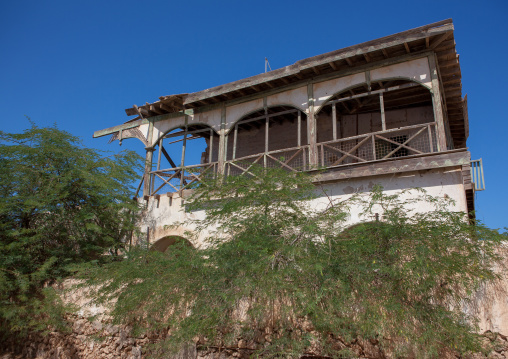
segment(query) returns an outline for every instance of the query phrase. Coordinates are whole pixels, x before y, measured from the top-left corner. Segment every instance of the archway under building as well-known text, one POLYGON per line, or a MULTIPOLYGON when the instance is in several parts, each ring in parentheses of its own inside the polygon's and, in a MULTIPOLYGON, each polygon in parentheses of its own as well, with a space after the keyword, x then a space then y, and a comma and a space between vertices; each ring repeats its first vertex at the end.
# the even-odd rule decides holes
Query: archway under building
POLYGON ((172 246, 180 244, 186 245, 186 246, 194 248, 194 247, 191 242, 184 238, 185 237, 171 235, 173 236, 166 236, 159 239, 155 242, 152 245, 150 249, 155 251, 164 252, 168 251, 168 249, 172 246))

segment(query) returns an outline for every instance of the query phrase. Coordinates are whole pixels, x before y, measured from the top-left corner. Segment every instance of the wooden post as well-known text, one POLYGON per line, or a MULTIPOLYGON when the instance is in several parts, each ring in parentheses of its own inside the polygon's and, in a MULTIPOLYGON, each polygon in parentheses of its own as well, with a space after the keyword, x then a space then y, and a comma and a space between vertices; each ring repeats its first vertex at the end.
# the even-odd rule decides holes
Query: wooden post
POLYGON ((375 140, 375 136, 373 135, 371 135, 372 151, 373 156, 373 160, 376 160, 376 153, 375 140))
POLYGON ((269 150, 269 121, 267 103, 267 99, 265 96, 263 100, 264 104, 265 124, 265 147, 264 164, 264 168, 267 168, 267 158, 266 154, 269 150))
POLYGON ((427 126, 428 135, 429 143, 429 152, 434 152, 433 145, 432 132, 432 128, 430 124, 428 125, 427 126))
POLYGON ((185 164, 186 141, 187 137, 188 128, 187 125, 187 117, 186 115, 185 122, 185 126, 184 133, 182 150, 181 165, 180 164, 181 170, 180 174, 181 178, 180 183, 180 188, 182 188, 183 187, 185 172, 184 168, 185 164))
POLYGON ((301 111, 298 111, 298 127, 297 132, 298 130, 297 139, 297 145, 300 149, 301 145, 301 111))
POLYGON ((226 116, 226 108, 227 107, 223 106, 221 114, 221 128, 219 132, 219 138, 218 159, 218 165, 217 172, 220 174, 224 174, 225 151, 225 138, 226 116))
POLYGON ((428 59, 432 82, 432 93, 433 105, 435 121, 437 125, 436 130, 437 143, 438 147, 438 151, 447 151, 446 140, 446 135, 444 126, 444 122, 443 109, 441 101, 441 93, 436 63, 435 54, 433 54, 428 56, 428 59))
POLYGON ((157 164, 157 170, 160 170, 161 158, 163 142, 163 137, 161 137, 159 141, 158 157, 157 164))
POLYGON ((384 98, 383 93, 380 93, 379 96, 380 103, 381 119, 382 127, 382 131, 386 131, 386 122, 385 115, 384 102, 384 98))
POLYGON ((153 122, 149 120, 149 125, 147 137, 148 145, 149 146, 145 148, 146 150, 145 167, 144 177, 143 196, 150 196, 151 182, 151 177, 150 173, 152 169, 152 165, 153 153, 154 149, 152 145, 153 135, 154 125, 153 127, 153 122))
POLYGON ((334 102, 332 105, 332 122, 333 136, 333 140, 336 140, 337 138, 337 118, 336 109, 336 105, 334 102))
POLYGON ((307 118, 308 126, 308 131, 307 135, 309 146, 309 163, 310 167, 316 167, 318 164, 318 156, 316 142, 317 142, 316 135, 316 125, 314 111, 313 85, 312 83, 311 83, 307 85, 308 99, 308 114, 307 118))
POLYGON ((209 146, 209 163, 212 163, 213 157, 213 143, 214 137, 213 133, 214 133, 213 129, 210 129, 209 146))
POLYGON ((232 159, 234 160, 236 157, 237 138, 238 128, 238 124, 235 125, 234 134, 233 148, 232 159))

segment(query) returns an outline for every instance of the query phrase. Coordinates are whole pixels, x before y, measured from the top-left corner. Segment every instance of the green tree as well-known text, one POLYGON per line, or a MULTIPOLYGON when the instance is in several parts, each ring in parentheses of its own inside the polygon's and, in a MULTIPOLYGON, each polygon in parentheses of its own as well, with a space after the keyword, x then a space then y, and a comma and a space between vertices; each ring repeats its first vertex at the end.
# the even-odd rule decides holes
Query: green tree
POLYGON ((107 157, 95 150, 83 147, 79 139, 55 127, 39 128, 32 123, 32 127, 19 134, 0 133, 0 341, 10 336, 21 335, 33 330, 47 330, 49 325, 62 325, 63 308, 57 295, 47 285, 70 274, 67 268, 69 264, 95 260, 102 262, 114 259, 134 228, 134 221, 138 211, 136 202, 132 200, 132 183, 140 164, 136 154, 127 152, 107 157))
POLYGON ((236 347, 240 337, 251 350, 247 353, 269 357, 296 357, 309 353, 338 357, 374 343, 379 351, 402 357, 413 356, 418 358, 439 357, 443 350, 476 351, 480 349, 474 318, 462 310, 479 283, 497 279, 492 266, 502 260, 497 250, 506 237, 477 223, 471 226, 465 213, 449 211, 449 200, 432 198, 421 191, 416 199, 404 201, 401 195, 388 196, 376 187, 371 194, 354 196, 349 200, 341 202, 329 198, 304 174, 251 168, 251 175, 223 178, 197 187, 186 207, 187 211, 206 210, 206 219, 193 222, 198 231, 217 228, 211 232, 204 249, 195 250, 184 245, 173 246, 165 253, 139 250, 131 251, 124 260, 103 266, 89 265, 83 272, 89 285, 102 284, 95 289, 99 302, 106 304, 118 299, 111 308, 114 322, 133 325, 136 331, 169 330, 170 334, 154 352, 164 355, 165 350, 176 349, 194 339, 203 347, 236 347), (346 228, 349 207, 361 204, 366 219, 376 218, 375 213, 382 213, 381 219, 346 228), (424 214, 410 210, 423 201, 434 208, 424 214), (326 205, 317 206, 315 200, 318 196, 329 199, 326 205))

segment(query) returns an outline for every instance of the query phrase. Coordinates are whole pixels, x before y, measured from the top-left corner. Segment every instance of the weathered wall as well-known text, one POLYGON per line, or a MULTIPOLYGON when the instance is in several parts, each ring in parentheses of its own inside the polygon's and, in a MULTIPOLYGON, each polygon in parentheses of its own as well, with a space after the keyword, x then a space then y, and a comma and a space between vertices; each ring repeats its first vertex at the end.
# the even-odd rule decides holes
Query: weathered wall
MULTIPOLYGON (((324 208, 330 197, 334 200, 343 200, 355 193, 365 193, 370 191, 374 185, 381 185, 388 195, 418 187, 426 190, 428 194, 438 197, 447 196, 456 202, 451 210, 467 212, 467 204, 462 179, 461 168, 453 168, 398 173, 345 180, 316 186, 317 199, 313 200, 313 208, 324 208)), ((143 201, 146 205, 144 220, 140 229, 145 233, 149 227, 149 242, 153 244, 158 240, 167 236, 179 236, 189 239, 196 248, 202 246, 208 233, 201 233, 195 238, 189 238, 185 231, 194 231, 192 225, 179 226, 175 228, 168 228, 169 225, 186 222, 195 219, 202 219, 205 215, 204 211, 188 212, 184 211, 185 198, 189 192, 183 191, 182 196, 177 193, 169 194, 172 199, 166 195, 161 195, 159 200, 151 196, 147 201, 143 201)), ((372 219, 360 217, 361 208, 352 206, 348 225, 372 219)), ((422 212, 432 209, 428 204, 419 204, 414 210, 422 212)), ((410 191, 404 196, 415 198, 419 196, 418 191, 410 191)), ((146 235, 143 235, 141 240, 146 240, 146 235)))
MULTIPOLYGON (((64 300, 79 305, 81 309, 78 315, 68 317, 71 328, 71 333, 51 332, 46 336, 32 335, 25 341, 21 343, 0 343, 0 359, 24 359, 28 358, 47 359, 138 359, 150 357, 151 345, 165 338, 169 332, 165 331, 134 337, 129 328, 116 326, 109 324, 105 309, 92 305, 85 289, 80 289, 69 292, 64 296, 64 300), (92 314, 101 314, 93 322, 86 318, 92 314)), ((237 341, 219 349, 215 347, 206 349, 199 340, 184 347, 176 354, 165 354, 165 358, 172 359, 210 359, 249 358, 253 350, 262 348, 271 342, 271 334, 269 329, 259 331, 253 340, 248 341, 237 337, 237 341)), ((480 329, 484 334, 484 344, 493 346, 493 350, 487 355, 478 355, 464 358, 477 359, 508 359, 508 341, 506 336, 508 328, 504 327, 507 331, 495 330, 501 334, 495 334, 491 325, 480 329)), ((348 347, 356 353, 358 358, 385 359, 391 357, 389 352, 384 351, 373 342, 358 339, 351 342, 338 341, 334 344, 337 349, 348 347)), ((500 292, 493 291, 492 287, 478 293, 478 310, 491 310, 486 307, 485 297, 496 297, 500 292)), ((308 355, 303 358, 309 358, 319 355, 319 348, 310 347, 308 355)), ((312 332, 312 326, 304 323, 301 330, 312 332)), ((459 359, 452 353, 443 353, 443 357, 459 359)), ((68 279, 63 286, 69 287, 74 281, 68 279)), ((508 282, 505 277, 504 287, 508 289, 508 282)))

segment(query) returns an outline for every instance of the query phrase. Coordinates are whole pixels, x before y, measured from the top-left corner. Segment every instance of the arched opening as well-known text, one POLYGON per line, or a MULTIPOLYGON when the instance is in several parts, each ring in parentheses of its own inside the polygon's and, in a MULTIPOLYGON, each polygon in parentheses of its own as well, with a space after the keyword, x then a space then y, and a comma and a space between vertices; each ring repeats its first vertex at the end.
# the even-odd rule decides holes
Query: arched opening
POLYGON ((429 89, 416 82, 404 79, 394 79, 375 82, 370 84, 366 83, 349 89, 334 96, 324 104, 317 115, 317 138, 320 164, 324 166, 334 166, 407 156, 437 151, 436 133, 432 97, 429 89))
POLYGON ((256 164, 266 167, 279 167, 291 171, 301 170, 307 168, 308 160, 307 117, 303 111, 287 104, 257 110, 241 118, 232 128, 227 136, 226 169, 228 175, 236 175, 245 173, 249 166, 256 164))
POLYGON ((174 192, 189 188, 198 184, 203 175, 215 173, 216 169, 215 167, 218 156, 218 141, 219 137, 211 127, 201 124, 193 124, 185 127, 179 127, 169 131, 160 136, 158 141, 154 148, 156 152, 152 166, 151 176, 150 193, 152 195, 159 193, 174 192))
POLYGON ((155 251, 166 252, 170 246, 176 245, 179 244, 183 244, 190 247, 193 247, 191 243, 186 239, 182 237, 178 236, 167 236, 158 240, 152 245, 150 249, 155 251))

